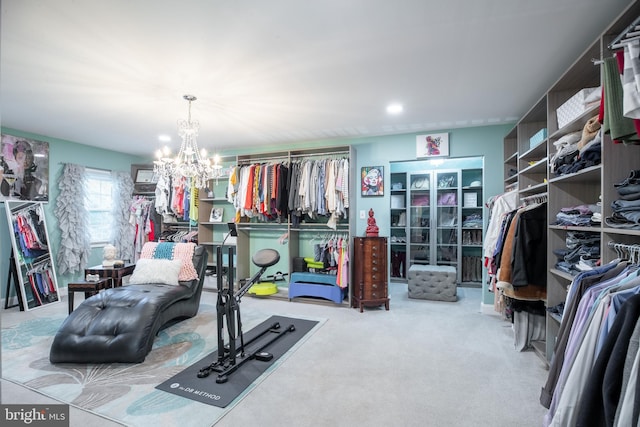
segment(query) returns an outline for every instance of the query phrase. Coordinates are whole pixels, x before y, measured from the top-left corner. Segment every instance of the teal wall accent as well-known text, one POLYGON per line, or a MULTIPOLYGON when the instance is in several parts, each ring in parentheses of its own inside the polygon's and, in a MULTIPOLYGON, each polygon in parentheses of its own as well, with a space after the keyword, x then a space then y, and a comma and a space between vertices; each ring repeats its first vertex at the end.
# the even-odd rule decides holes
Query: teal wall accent
MULTIPOLYGON (((53 256, 55 262, 59 248, 60 236, 57 220, 54 214, 55 204, 59 191, 57 187, 57 183, 65 163, 72 163, 94 168, 130 172, 131 164, 149 162, 143 158, 72 142, 6 128, 1 128, 2 133, 40 141, 48 142, 50 155, 49 162, 49 202, 44 205, 45 215, 48 233, 53 256)), ((0 258, 1 296, 5 296, 11 246, 9 228, 4 203, 0 203, 0 258)), ((65 287, 68 282, 76 280, 84 274, 57 276, 58 287, 65 287)), ((102 262, 102 248, 93 248, 90 258, 90 265, 95 265, 102 262)))
MULTIPOLYGON (((370 138, 366 142, 357 145, 357 164, 354 170, 359 172, 361 167, 381 165, 385 167, 384 175, 385 183, 385 195, 381 197, 365 197, 357 196, 357 211, 373 208, 376 220, 382 236, 389 236, 389 219, 390 194, 388 190, 390 182, 390 161, 416 160, 416 135, 426 132, 370 138)), ((450 158, 479 156, 484 158, 484 193, 485 201, 490 197, 502 193, 504 189, 503 166, 504 162, 503 155, 504 136, 512 129, 513 125, 492 126, 436 131, 428 133, 449 133, 450 158)), ((483 284, 483 293, 482 302, 486 304, 493 304, 494 297, 492 293, 488 292, 486 284, 483 284)), ((357 217, 356 234, 362 237, 365 233, 366 221, 357 217)), ((485 217, 489 218, 486 212, 485 217)))
MULTIPOLYGON (((351 208, 357 219, 355 235, 364 237, 367 224, 365 219, 360 219, 358 211, 373 209, 379 230, 380 236, 389 236, 389 218, 390 196, 388 189, 390 184, 390 162, 416 160, 416 135, 428 133, 449 133, 449 158, 480 156, 484 158, 484 193, 485 201, 491 197, 502 193, 504 189, 503 167, 504 163, 503 152, 504 136, 513 129, 514 124, 500 125, 402 134, 326 141, 316 141, 293 144, 285 144, 269 147, 260 147, 259 152, 265 153, 279 151, 337 146, 353 145, 356 151, 356 164, 351 166, 353 173, 359 174, 362 166, 384 166, 385 194, 381 197, 362 197, 359 192, 356 198, 356 206, 351 208)), ((483 304, 493 304, 494 297, 483 284, 483 304)), ((257 152, 256 148, 223 152, 224 155, 252 154, 257 152)))
MULTIPOLYGON (((360 210, 374 209, 376 220, 382 236, 389 236, 389 206, 390 162, 412 160, 416 159, 416 135, 426 132, 413 133, 332 140, 324 140, 290 143, 234 150, 221 150, 220 155, 238 155, 337 146, 353 145, 356 151, 356 160, 352 167, 353 172, 359 174, 361 167, 368 166, 384 166, 385 195, 381 197, 361 197, 359 193, 355 198, 357 204, 352 208, 352 214, 359 215, 360 210)), ((450 157, 483 156, 485 169, 484 186, 486 199, 503 192, 503 137, 513 128, 513 124, 433 131, 428 133, 449 133, 450 157)), ((142 158, 80 144, 3 128, 3 133, 50 142, 50 181, 55 184, 62 169, 62 163, 75 163, 97 168, 129 171, 131 163, 150 163, 153 157, 142 158)), ((53 211, 58 189, 53 184, 50 191, 50 201, 45 208, 48 227, 54 256, 57 252, 59 243, 59 232, 53 211)), ((0 258, 0 277, 6 278, 10 248, 8 227, 0 225, 0 247, 2 251, 0 258)), ((358 217, 355 235, 364 236, 366 227, 366 220, 362 220, 358 217)), ((101 250, 95 249, 91 257, 91 264, 101 263, 101 250)), ((483 289, 483 303, 493 304, 493 295, 483 289)), ((59 286, 66 286, 67 282, 75 278, 58 278, 59 286)), ((7 223, 3 208, 0 217, 0 222, 7 223)), ((255 241, 255 249, 261 248, 263 243, 255 241)), ((281 254, 283 260, 288 260, 287 254, 281 254)), ((282 264, 281 272, 286 270, 286 264, 282 264)), ((308 242, 302 246, 308 246, 308 242)))

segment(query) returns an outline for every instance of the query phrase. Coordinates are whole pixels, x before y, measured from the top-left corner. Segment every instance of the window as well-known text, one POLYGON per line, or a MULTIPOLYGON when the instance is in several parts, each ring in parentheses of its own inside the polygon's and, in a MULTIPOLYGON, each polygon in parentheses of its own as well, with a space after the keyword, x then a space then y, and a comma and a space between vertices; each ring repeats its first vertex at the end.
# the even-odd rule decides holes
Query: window
POLYGON ((112 195, 113 181, 110 172, 101 170, 87 168, 87 189, 86 208, 89 213, 89 224, 91 240, 91 245, 98 245, 110 243, 111 238, 111 234, 113 227, 113 211, 112 195))

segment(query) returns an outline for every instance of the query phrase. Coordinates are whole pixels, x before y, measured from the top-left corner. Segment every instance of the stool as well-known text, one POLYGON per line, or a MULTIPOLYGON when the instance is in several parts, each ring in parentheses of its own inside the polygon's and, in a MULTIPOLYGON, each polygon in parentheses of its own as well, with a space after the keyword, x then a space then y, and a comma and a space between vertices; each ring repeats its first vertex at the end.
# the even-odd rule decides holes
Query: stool
POLYGON ((70 283, 68 285, 68 301, 69 306, 68 311, 70 315, 74 309, 74 292, 85 292, 85 299, 97 293, 101 290, 107 288, 110 282, 111 278, 102 278, 97 281, 89 281, 70 283))
POLYGON ((423 265, 418 265, 414 264, 409 268, 408 275, 408 294, 409 298, 425 299, 432 300, 453 302, 457 301, 457 287, 456 268, 451 266, 423 265))

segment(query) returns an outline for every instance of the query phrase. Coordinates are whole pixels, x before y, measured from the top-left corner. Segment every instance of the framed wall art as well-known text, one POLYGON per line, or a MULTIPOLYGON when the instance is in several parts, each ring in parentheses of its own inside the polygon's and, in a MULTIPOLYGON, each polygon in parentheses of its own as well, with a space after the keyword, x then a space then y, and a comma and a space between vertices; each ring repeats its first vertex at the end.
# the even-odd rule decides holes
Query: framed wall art
POLYGON ((0 202, 8 200, 20 200, 44 202, 48 202, 49 152, 49 143, 3 134, 0 141, 0 202))
POLYGON ((427 158, 449 156, 449 138, 448 133, 442 133, 438 134, 432 134, 416 135, 416 158, 427 158))
POLYGON ((384 196, 384 177, 383 166, 367 166, 361 168, 361 194, 363 197, 374 196, 384 196))
POLYGON ((224 214, 223 208, 213 208, 211 209, 210 218, 210 222, 219 223, 221 223, 223 219, 223 212, 224 214))

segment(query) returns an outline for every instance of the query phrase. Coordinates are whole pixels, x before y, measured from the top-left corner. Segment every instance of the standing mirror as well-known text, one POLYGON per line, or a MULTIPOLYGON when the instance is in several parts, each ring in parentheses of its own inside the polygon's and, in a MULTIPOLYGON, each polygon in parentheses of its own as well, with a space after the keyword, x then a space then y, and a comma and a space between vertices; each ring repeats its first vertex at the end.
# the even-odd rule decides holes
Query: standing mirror
POLYGON ((13 281, 16 287, 16 296, 21 310, 30 310, 60 301, 54 264, 52 259, 43 206, 41 202, 5 201, 6 214, 11 236, 12 248, 9 277, 7 281, 6 308, 11 294, 9 284, 13 281))

